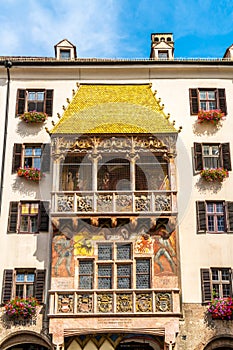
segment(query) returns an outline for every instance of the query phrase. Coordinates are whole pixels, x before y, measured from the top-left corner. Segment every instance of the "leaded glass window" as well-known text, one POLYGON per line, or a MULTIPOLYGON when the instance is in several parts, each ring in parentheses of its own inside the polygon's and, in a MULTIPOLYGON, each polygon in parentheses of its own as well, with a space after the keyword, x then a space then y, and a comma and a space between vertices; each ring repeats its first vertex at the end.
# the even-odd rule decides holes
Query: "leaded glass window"
POLYGON ((130 260, 132 258, 131 255, 131 244, 121 244, 119 245, 118 243, 117 248, 117 260, 130 260))
POLYGON ((100 244, 98 246, 98 260, 112 260, 112 245, 100 244))
POLYGON ((92 289, 93 287, 93 262, 91 261, 80 261, 79 264, 79 288, 82 289, 92 289))
POLYGON ((137 259, 136 264, 136 288, 139 289, 143 289, 150 288, 150 260, 146 259, 137 259))
POLYGON ((105 290, 110 289, 117 289, 121 290, 134 288, 141 289, 151 288, 151 258, 135 258, 133 249, 132 242, 99 242, 97 245, 97 255, 96 260, 85 260, 83 259, 79 260, 79 289, 101 289, 105 290))
POLYGON ((98 288, 101 289, 111 289, 112 287, 112 264, 107 264, 109 265, 103 264, 105 265, 98 265, 98 288))
POLYGON ((123 264, 121 265, 117 265, 117 288, 120 289, 130 289, 131 287, 131 264, 123 264))

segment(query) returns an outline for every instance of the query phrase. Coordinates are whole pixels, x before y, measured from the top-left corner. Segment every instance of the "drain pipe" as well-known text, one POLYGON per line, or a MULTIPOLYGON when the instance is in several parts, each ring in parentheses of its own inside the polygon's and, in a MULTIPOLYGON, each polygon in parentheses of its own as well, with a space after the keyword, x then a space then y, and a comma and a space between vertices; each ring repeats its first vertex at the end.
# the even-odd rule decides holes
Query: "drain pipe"
POLYGON ((7 70, 7 88, 6 99, 5 118, 5 123, 4 132, 3 143, 2 162, 1 172, 0 189, 0 214, 1 216, 2 200, 3 187, 4 177, 5 160, 6 146, 7 137, 8 121, 8 114, 9 106, 10 86, 10 69, 12 66, 12 62, 8 60, 7 59, 4 63, 4 65, 7 70))

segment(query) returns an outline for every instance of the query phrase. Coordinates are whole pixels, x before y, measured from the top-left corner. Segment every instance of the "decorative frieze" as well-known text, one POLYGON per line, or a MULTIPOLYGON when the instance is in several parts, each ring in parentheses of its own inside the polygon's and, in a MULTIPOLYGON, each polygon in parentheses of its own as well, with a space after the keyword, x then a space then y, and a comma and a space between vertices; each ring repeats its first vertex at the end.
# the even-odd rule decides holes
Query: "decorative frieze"
POLYGON ((93 312, 93 295, 89 294, 78 294, 77 299, 77 312, 80 313, 88 313, 93 312))
POLYGON ((69 313, 74 311, 74 295, 70 294, 63 294, 58 296, 58 312, 65 313, 69 313))
POLYGON ((149 136, 132 137, 134 136, 126 137, 83 137, 76 139, 61 137, 52 138, 52 156, 56 159, 60 158, 61 154, 74 153, 104 153, 119 152, 123 153, 142 152, 148 152, 148 150, 162 154, 170 156, 175 156, 176 148, 176 141, 177 135, 168 135, 164 135, 147 137, 149 136))
POLYGON ((146 292, 134 290, 130 291, 109 291, 104 292, 94 291, 85 291, 83 292, 79 291, 66 293, 58 292, 51 292, 51 314, 59 314, 59 316, 71 313, 74 315, 85 314, 103 314, 107 313, 114 314, 128 313, 133 314, 154 313, 152 314, 171 313, 175 311, 173 310, 179 311, 179 296, 178 298, 179 291, 177 288, 176 290, 156 291, 155 290, 146 292))
POLYGON ((97 311, 101 313, 104 313, 113 312, 113 295, 111 294, 98 294, 97 297, 97 311))
POLYGON ((156 307, 157 311, 167 312, 171 312, 171 299, 172 301, 171 293, 156 293, 156 307))
POLYGON ((136 296, 136 312, 152 312, 152 294, 150 293, 141 293, 136 296))
POLYGON ((133 310, 133 301, 132 294, 118 294, 117 297, 116 311, 119 312, 123 312, 121 313, 128 312, 132 312, 133 310))

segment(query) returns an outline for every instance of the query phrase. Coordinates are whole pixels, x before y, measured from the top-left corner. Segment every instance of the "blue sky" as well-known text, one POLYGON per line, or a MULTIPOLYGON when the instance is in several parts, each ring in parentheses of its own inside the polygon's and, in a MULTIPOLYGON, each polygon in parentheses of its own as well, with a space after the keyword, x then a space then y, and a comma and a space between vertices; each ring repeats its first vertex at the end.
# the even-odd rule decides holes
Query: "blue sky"
POLYGON ((45 56, 54 57, 54 45, 65 38, 72 42, 77 48, 78 57, 119 58, 149 58, 151 41, 151 33, 172 32, 174 37, 176 58, 221 58, 229 46, 233 44, 233 0, 227 0, 85 0, 0 0, 0 36, 1 40, 0 51, 0 56, 14 55, 19 56, 45 56))

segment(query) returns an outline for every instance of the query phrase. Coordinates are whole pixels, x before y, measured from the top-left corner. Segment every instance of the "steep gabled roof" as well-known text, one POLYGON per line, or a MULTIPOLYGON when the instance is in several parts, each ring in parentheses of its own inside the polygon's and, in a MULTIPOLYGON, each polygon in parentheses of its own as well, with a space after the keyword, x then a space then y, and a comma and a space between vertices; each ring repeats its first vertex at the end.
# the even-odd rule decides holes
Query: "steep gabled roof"
POLYGON ((109 84, 82 84, 79 88, 61 118, 51 131, 52 134, 109 134, 162 133, 177 133, 177 131, 169 121, 158 101, 152 92, 150 84, 135 84, 131 85, 109 84))

